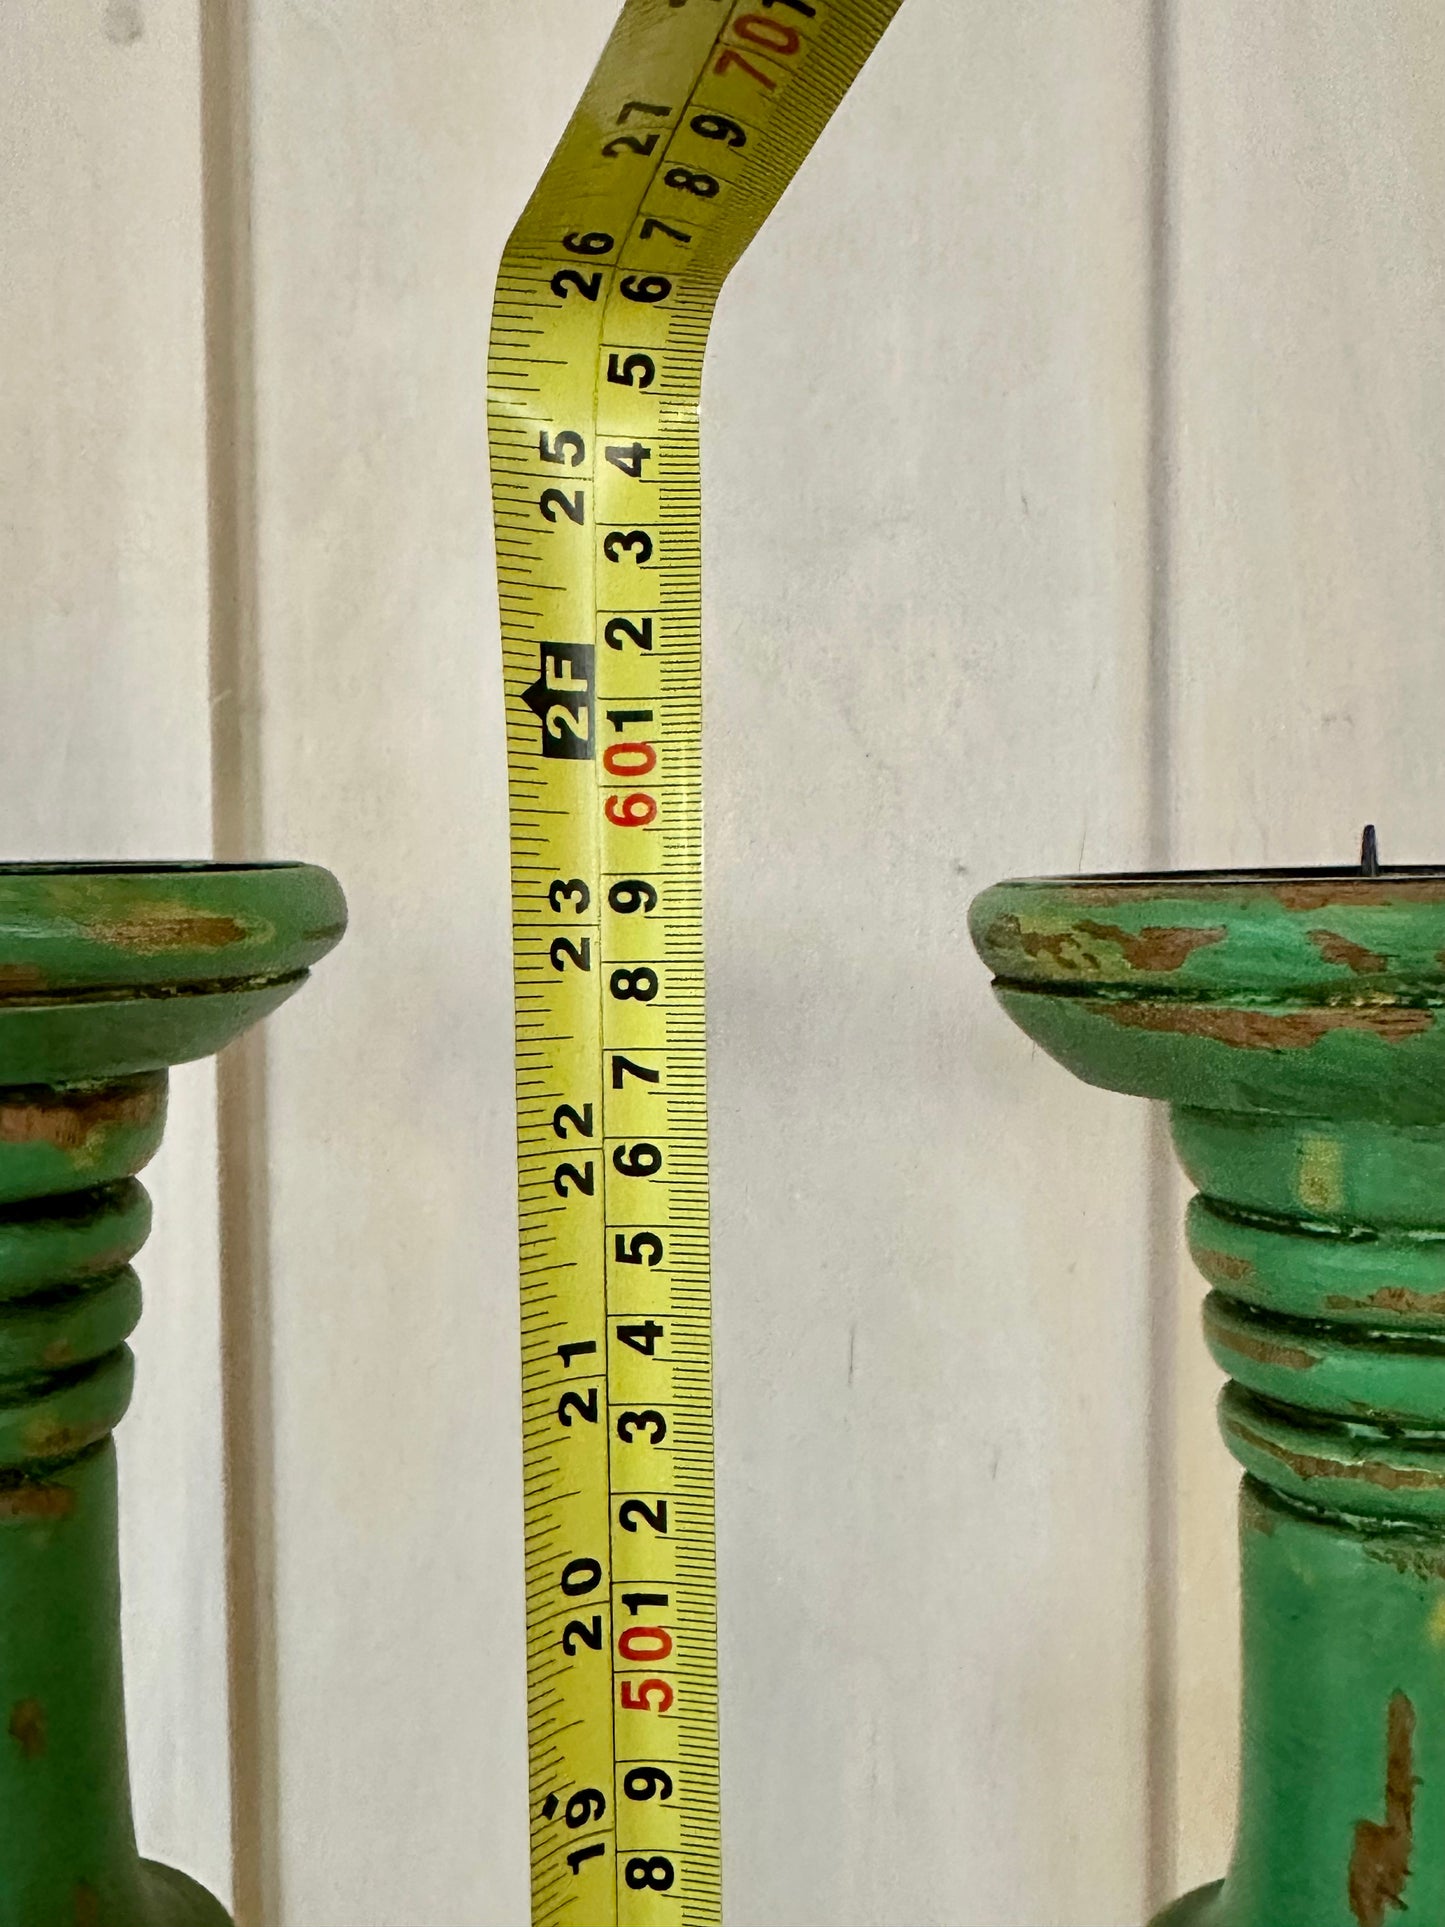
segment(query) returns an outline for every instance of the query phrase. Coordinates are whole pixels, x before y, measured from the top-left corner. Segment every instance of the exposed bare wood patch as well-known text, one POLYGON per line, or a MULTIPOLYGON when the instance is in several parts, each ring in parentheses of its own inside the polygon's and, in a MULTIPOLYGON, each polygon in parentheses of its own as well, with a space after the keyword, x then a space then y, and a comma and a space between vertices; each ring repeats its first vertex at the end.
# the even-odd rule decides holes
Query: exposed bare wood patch
POLYGON ((1315 928, 1307 932, 1308 937, 1325 961, 1348 968, 1354 973, 1364 975, 1380 973, 1388 968, 1389 960, 1383 955, 1327 929, 1315 928))
POLYGON ((1405 1911, 1404 1890, 1409 1877, 1413 1835, 1414 1791, 1418 1783, 1413 1771, 1414 1708, 1407 1695, 1398 1691, 1391 1696, 1387 1713, 1384 1824, 1367 1819, 1356 1822, 1348 1876, 1350 1910, 1361 1927, 1382 1927, 1387 1908, 1405 1911))
POLYGON ((26 1760, 34 1760, 43 1756, 47 1747, 46 1716, 43 1704, 37 1698, 26 1698, 15 1703, 10 1712, 7 1728, 10 1738, 16 1742, 26 1760))
POLYGON ((1226 1416, 1223 1423, 1227 1430, 1243 1444, 1274 1458, 1304 1481, 1320 1478, 1375 1486, 1389 1491, 1404 1490, 1436 1491, 1445 1490, 1445 1473, 1418 1467, 1392 1465, 1384 1461, 1368 1459, 1355 1461, 1299 1452, 1261 1435, 1252 1428, 1226 1416))
POLYGON ((1122 1003, 1098 1003, 1093 1008, 1121 1027, 1200 1037, 1241 1049, 1280 1050, 1308 1048, 1335 1031, 1354 1031, 1374 1035, 1387 1042, 1397 1042, 1432 1029, 1436 1019, 1433 1010, 1401 1005, 1342 1005, 1280 1011, 1178 1002, 1122 1003))

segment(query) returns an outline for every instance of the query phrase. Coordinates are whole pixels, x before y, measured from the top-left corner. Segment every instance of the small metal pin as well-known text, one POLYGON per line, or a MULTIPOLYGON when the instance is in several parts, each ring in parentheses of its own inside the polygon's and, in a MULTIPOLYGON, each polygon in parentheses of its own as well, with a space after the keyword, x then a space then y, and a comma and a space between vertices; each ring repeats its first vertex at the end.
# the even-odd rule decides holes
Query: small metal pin
POLYGON ((1380 867, 1376 829, 1373 824, 1367 824, 1362 832, 1360 859, 1360 871, 1363 876, 1376 878, 1380 873, 1380 867))

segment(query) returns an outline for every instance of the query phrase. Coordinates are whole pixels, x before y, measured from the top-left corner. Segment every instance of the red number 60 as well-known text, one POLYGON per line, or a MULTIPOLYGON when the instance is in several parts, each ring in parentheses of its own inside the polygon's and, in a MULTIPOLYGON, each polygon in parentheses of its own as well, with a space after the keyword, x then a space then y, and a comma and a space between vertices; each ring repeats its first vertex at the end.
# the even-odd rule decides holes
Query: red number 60
POLYGON ((650 795, 640 792, 633 792, 621 797, 609 795, 604 806, 604 814, 609 821, 620 827, 644 827, 654 820, 658 811, 656 799, 650 795))

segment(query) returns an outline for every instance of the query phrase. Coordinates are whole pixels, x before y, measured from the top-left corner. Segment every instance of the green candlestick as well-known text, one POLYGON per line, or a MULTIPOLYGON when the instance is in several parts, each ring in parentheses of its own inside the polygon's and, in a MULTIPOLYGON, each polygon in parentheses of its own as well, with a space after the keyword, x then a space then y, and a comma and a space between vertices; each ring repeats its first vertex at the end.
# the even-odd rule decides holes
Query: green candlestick
POLYGON ((975 900, 970 927, 1006 1012, 1047 1052, 1088 1082, 1169 1102, 1177 1155, 1200 1191, 1188 1210, 1189 1247, 1210 1285, 1204 1328, 1213 1355, 1230 1376, 1219 1406, 1225 1442, 1246 1471, 1241 1500, 1243 1675, 1241 1798, 1235 1848, 1226 1880, 1183 1899, 1159 1919, 1177 1927, 1380 1927, 1399 1910, 1417 1923, 1445 1922, 1445 871, 1374 870, 1369 843, 1363 870, 1072 878, 1004 883, 975 900))
POLYGON ((0 1927, 228 1927, 225 1909, 186 1876, 138 1858, 131 1813, 121 1672, 114 1428, 129 1403, 134 1365, 125 1341, 140 1315, 140 1287, 130 1263, 150 1229, 150 1202, 135 1176, 160 1145, 169 1065, 210 1055, 288 998, 341 935, 346 913, 339 885, 324 869, 279 865, 0 865, 0 1927))

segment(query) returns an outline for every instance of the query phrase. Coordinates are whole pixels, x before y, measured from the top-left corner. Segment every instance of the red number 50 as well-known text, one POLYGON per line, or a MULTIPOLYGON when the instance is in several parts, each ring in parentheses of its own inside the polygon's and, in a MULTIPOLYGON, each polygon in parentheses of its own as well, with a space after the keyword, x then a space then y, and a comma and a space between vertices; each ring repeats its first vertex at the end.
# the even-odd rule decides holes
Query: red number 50
POLYGON ((664 1715, 671 1707, 674 1700, 673 1687, 666 1681, 654 1676, 637 1681, 625 1679, 620 1682, 620 1703, 627 1710, 653 1711, 664 1715), (655 1693, 656 1705, 652 1702, 655 1693))

